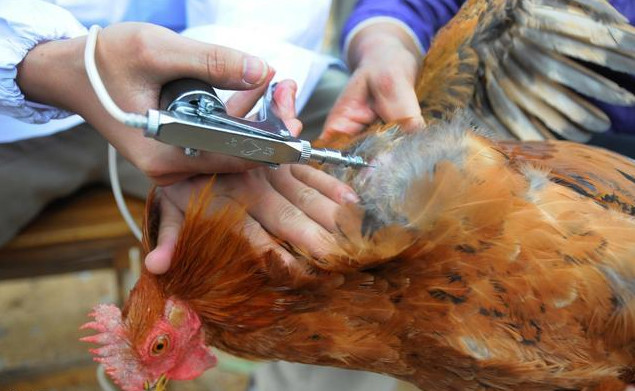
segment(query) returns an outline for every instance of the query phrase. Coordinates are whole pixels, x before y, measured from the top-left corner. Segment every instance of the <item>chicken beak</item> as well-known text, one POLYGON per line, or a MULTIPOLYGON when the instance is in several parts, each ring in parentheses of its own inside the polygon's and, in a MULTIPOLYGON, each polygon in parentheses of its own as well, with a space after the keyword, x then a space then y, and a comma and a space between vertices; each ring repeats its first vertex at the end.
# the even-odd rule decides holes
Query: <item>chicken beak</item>
POLYGON ((158 379, 153 385, 148 381, 144 384, 144 390, 149 391, 166 391, 166 387, 168 382, 168 379, 165 374, 162 374, 158 379))

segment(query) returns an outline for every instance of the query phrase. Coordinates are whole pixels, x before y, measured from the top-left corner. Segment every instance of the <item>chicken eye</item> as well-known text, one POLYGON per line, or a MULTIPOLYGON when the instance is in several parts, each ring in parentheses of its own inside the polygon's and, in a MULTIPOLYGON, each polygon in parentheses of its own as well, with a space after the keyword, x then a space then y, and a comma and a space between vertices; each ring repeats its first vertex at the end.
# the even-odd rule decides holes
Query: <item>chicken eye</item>
POLYGON ((158 337, 157 337, 152 346, 152 354, 155 355, 159 355, 166 351, 169 346, 169 339, 166 335, 162 335, 158 337))

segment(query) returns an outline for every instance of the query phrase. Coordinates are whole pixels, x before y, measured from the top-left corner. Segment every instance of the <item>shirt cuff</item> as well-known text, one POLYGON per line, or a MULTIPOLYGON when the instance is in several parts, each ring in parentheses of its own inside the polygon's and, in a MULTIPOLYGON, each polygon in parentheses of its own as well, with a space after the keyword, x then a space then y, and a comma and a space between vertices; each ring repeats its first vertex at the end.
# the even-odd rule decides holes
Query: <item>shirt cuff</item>
POLYGON ((60 7, 41 0, 3 0, 0 10, 0 34, 3 38, 0 42, 0 114, 4 114, 28 123, 45 123, 52 119, 64 118, 72 114, 66 111, 50 106, 26 100, 16 81, 18 65, 32 48, 43 42, 73 38, 87 34, 87 30, 71 13, 60 7))
POLYGON ((342 58, 346 60, 348 57, 350 45, 355 36, 364 28, 375 23, 390 23, 401 27, 412 39, 421 53, 424 53, 424 48, 420 40, 412 29, 405 23, 397 18, 386 16, 378 16, 374 17, 371 17, 362 21, 353 27, 345 37, 342 52, 342 58))

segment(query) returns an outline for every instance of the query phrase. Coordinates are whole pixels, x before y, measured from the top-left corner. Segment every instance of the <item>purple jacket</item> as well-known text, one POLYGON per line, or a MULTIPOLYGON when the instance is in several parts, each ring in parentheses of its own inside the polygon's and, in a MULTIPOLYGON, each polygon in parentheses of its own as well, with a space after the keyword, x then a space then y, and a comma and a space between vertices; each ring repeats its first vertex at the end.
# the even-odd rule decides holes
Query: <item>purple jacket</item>
MULTIPOLYGON (((359 0, 353 10, 342 31, 343 40, 353 28, 362 21, 371 17, 382 16, 389 16, 400 20, 409 26, 419 38, 424 50, 428 49, 435 33, 453 17, 465 0, 359 0)), ((597 106, 603 109, 611 119, 613 131, 621 133, 630 133, 635 134, 635 107, 621 107, 608 105, 601 102, 595 102, 597 106)), ((629 19, 631 25, 635 24, 635 0, 610 0, 614 7, 629 19)), ((623 74, 617 74, 601 71, 607 73, 632 93, 635 93, 635 77, 623 74)))

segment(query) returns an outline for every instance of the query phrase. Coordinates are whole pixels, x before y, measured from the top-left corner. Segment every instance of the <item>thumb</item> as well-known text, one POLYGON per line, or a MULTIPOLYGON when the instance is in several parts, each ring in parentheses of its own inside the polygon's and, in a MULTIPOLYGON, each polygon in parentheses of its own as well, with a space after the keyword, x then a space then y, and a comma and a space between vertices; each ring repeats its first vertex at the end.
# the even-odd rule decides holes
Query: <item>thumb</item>
POLYGON ((157 242, 157 246, 146 256, 145 261, 146 268, 153 274, 164 274, 169 268, 184 217, 182 212, 167 197, 163 196, 160 201, 161 203, 161 218, 157 242))
POLYGON ((412 128, 423 125, 424 121, 421 112, 417 97, 412 83, 410 83, 405 79, 396 78, 392 89, 388 89, 388 93, 384 94, 377 94, 375 101, 375 109, 380 118, 385 122, 391 122, 401 120, 407 120, 412 128))
POLYGON ((354 76, 339 97, 326 119, 323 133, 318 137, 322 140, 327 140, 339 133, 349 134, 353 135, 359 133, 372 123, 377 119, 377 115, 370 106, 369 101, 370 99, 368 87, 365 79, 354 76))
POLYGON ((190 77, 205 81, 218 88, 238 90, 253 89, 263 84, 270 72, 270 68, 266 62, 258 57, 250 55, 241 51, 218 45, 204 43, 177 35, 170 46, 170 50, 165 50, 167 63, 165 68, 170 74, 165 78, 174 79, 190 77))
POLYGON ((273 109, 276 115, 283 121, 290 132, 296 137, 299 135, 303 127, 301 122, 297 118, 295 106, 295 99, 297 91, 297 84, 292 80, 286 79, 278 82, 273 94, 273 109))

